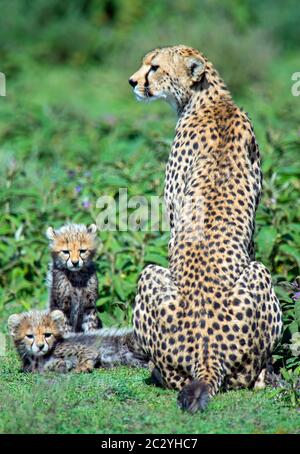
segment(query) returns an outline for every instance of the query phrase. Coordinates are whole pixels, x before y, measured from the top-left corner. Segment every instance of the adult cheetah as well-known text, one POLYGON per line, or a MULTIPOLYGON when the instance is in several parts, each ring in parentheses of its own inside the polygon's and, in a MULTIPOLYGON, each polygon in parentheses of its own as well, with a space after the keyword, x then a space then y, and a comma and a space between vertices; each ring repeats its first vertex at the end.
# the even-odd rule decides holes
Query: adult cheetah
POLYGON ((133 320, 138 341, 154 363, 153 378, 164 386, 180 390, 178 401, 181 408, 193 412, 204 409, 209 398, 222 388, 252 387, 263 370, 280 335, 282 326, 280 306, 273 289, 269 272, 261 263, 254 261, 253 240, 255 214, 261 191, 261 176, 259 151, 251 124, 246 114, 235 105, 226 86, 211 63, 197 50, 181 45, 173 47, 155 49, 145 56, 141 68, 128 80, 139 100, 165 99, 177 110, 178 118, 175 137, 166 170, 165 195, 171 230, 171 239, 169 245, 169 269, 151 265, 144 270, 139 281, 134 311, 133 320))

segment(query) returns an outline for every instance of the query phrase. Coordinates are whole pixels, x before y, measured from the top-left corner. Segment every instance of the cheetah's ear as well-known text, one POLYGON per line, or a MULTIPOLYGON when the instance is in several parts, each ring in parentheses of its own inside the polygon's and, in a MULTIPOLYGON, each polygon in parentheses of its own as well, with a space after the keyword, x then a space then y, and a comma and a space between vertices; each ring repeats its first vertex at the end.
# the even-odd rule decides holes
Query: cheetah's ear
POLYGON ((87 229, 88 233, 94 235, 95 235, 98 229, 97 225, 95 224, 91 224, 87 229))
POLYGON ((52 227, 48 227, 46 231, 46 237, 50 240, 54 240, 54 239, 56 235, 55 231, 52 227))
POLYGON ((8 326, 9 332, 12 337, 14 337, 16 333, 16 329, 19 327, 22 316, 21 314, 12 314, 8 319, 8 326))
POLYGON ((194 57, 190 57, 186 59, 187 68, 192 81, 195 83, 200 81, 202 77, 205 70, 205 66, 204 62, 197 58, 194 57))
POLYGON ((64 313, 60 310, 54 310, 50 312, 50 316, 55 323, 60 329, 64 329, 65 325, 65 317, 64 313))
POLYGON ((54 310, 50 312, 50 314, 51 318, 55 321, 60 322, 64 321, 65 319, 64 313, 60 310, 54 310))

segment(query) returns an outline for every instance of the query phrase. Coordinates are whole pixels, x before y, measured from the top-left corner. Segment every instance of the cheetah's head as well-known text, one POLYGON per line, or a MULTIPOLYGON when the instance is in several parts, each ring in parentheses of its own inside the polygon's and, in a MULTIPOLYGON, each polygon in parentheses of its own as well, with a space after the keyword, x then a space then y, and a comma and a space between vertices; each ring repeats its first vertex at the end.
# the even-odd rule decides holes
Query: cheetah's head
POLYGON ((66 269, 73 272, 79 271, 90 264, 96 252, 97 246, 96 234, 97 232, 97 227, 94 223, 88 227, 82 224, 67 224, 58 229, 54 230, 51 226, 46 230, 46 235, 50 242, 50 250, 56 267, 60 269, 66 269))
POLYGON ((172 47, 158 48, 148 53, 144 58, 141 67, 130 77, 129 82, 138 100, 144 100, 148 101, 161 98, 166 100, 177 110, 187 102, 193 93, 203 87, 207 87, 212 79, 217 77, 217 73, 212 66, 202 54, 195 49, 181 45, 172 47))
POLYGON ((58 340, 63 336, 65 329, 65 318, 63 312, 59 310, 55 310, 50 312, 46 311, 34 311, 11 315, 8 320, 8 326, 11 337, 21 354, 39 357, 44 356, 51 352, 58 340))

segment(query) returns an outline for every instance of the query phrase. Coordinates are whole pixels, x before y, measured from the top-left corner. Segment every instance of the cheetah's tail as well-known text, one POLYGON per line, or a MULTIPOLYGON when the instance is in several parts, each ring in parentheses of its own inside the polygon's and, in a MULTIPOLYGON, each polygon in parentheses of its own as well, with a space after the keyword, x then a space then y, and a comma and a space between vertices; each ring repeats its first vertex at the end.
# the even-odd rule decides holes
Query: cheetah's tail
POLYGON ((206 407, 210 398, 209 387, 204 381, 198 380, 194 380, 183 388, 180 392, 178 396, 178 404, 181 409, 189 412, 193 414, 200 410, 201 411, 205 410, 206 407))
POLYGON ((138 343, 133 329, 129 329, 103 328, 98 331, 101 337, 101 365, 105 367, 110 367, 116 365, 123 365, 135 367, 147 367, 149 362, 149 358, 141 348, 138 343))

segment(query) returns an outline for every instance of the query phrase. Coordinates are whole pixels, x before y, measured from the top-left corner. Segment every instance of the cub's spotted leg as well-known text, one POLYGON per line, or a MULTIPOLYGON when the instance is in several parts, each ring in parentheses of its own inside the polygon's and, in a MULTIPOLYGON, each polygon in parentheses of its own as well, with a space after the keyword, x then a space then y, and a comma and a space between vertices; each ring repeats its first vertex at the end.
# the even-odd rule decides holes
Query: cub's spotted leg
POLYGON ((94 306, 90 308, 85 308, 85 312, 83 316, 82 325, 82 329, 85 333, 91 331, 99 329, 102 327, 102 323, 99 318, 97 314, 97 310, 94 306))
POLYGON ((72 370, 74 366, 72 360, 65 358, 51 358, 50 360, 46 362, 43 368, 44 373, 45 372, 49 372, 66 373, 72 370))
POLYGON ((74 372, 76 373, 87 372, 92 372, 95 367, 95 365, 97 357, 97 352, 92 349, 86 347, 82 345, 78 345, 76 349, 77 351, 77 356, 78 360, 74 368, 74 372))
POLYGON ((87 358, 84 358, 79 360, 78 364, 74 370, 76 373, 89 372, 93 371, 95 362, 91 359, 87 358))
POLYGON ((69 334, 73 332, 72 326, 67 322, 66 321, 64 330, 65 334, 69 334))
POLYGON ((72 370, 76 373, 85 372, 91 372, 95 367, 96 362, 98 357, 98 350, 80 343, 74 343, 72 336, 69 339, 57 346, 55 350, 54 357, 49 360, 47 367, 48 370, 54 370, 62 372, 68 372, 72 370))

